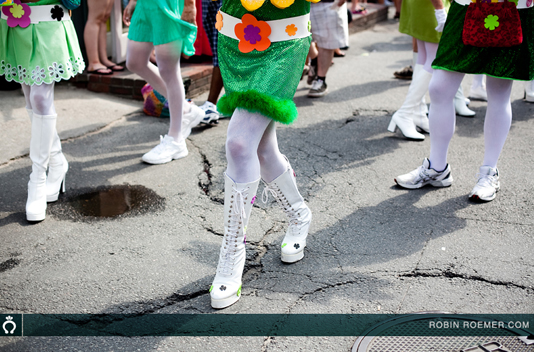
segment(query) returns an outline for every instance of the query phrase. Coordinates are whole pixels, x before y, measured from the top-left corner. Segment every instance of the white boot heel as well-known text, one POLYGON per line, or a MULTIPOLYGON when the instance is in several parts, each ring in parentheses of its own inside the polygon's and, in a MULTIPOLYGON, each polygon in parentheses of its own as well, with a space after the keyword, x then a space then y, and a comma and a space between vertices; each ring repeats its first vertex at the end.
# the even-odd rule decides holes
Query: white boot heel
POLYGON ((245 248, 246 238, 246 229, 254 201, 258 186, 259 180, 249 183, 236 183, 229 177, 225 174, 224 226, 224 236, 220 251, 216 275, 209 291, 210 292, 211 304, 213 308, 221 309, 229 306, 236 302, 241 296, 242 281, 242 277, 246 256, 245 248))
POLYGON ((392 133, 395 133, 397 126, 393 118, 390 121, 390 123, 388 127, 388 131, 392 133))
POLYGON ((281 260, 285 263, 293 263, 301 260, 304 256, 304 250, 312 218, 312 214, 299 192, 297 187, 295 174, 286 158, 287 164, 287 168, 285 172, 277 178, 271 182, 267 183, 262 195, 262 200, 265 204, 268 198, 268 194, 271 193, 288 217, 289 225, 285 236, 281 245, 281 260))
POLYGON ((55 157, 55 162, 56 163, 52 164, 52 155, 50 158, 50 162, 48 176, 46 182, 46 186, 47 202, 53 202, 57 201, 60 193, 65 193, 66 188, 65 184, 66 174, 68 170, 68 163, 62 152, 55 157))

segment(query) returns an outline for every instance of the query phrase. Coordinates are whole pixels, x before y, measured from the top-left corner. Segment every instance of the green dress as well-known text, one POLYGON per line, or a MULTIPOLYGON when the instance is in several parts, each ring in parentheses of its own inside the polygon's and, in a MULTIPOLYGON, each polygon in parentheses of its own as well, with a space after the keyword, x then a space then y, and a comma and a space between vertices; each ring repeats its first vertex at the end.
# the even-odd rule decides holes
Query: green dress
MULTIPOLYGON (((0 75, 4 75, 7 81, 13 81, 31 86, 35 85, 48 84, 62 80, 67 80, 84 70, 85 66, 72 20, 62 21, 45 21, 30 25, 25 28, 17 27, 8 27, 6 19, 0 19, 0 75)), ((31 7, 43 5, 52 5, 61 4, 60 0, 42 0, 35 3, 26 3, 31 7)))
POLYGON ((435 59, 432 64, 432 68, 471 74, 484 74, 499 78, 529 81, 534 79, 534 8, 518 9, 523 35, 523 43, 517 46, 505 48, 488 47, 484 48, 464 45, 462 39, 463 25, 468 6, 462 6, 454 1, 449 12, 441 41, 435 59))
MULTIPOLYGON (((399 31, 422 41, 434 43, 439 43, 442 34, 434 29, 438 24, 435 15, 435 10, 430 0, 402 0, 401 13, 399 27, 399 31)), ((449 5, 449 1, 444 1, 444 6, 447 11, 449 5)))
POLYGON ((164 44, 179 40, 182 41, 182 52, 187 55, 191 56, 195 54, 194 44, 197 32, 197 27, 187 22, 181 20, 181 14, 184 8, 184 0, 138 0, 131 20, 128 34, 128 38, 133 41, 144 42, 149 42, 158 45, 164 44))
MULTIPOLYGON (((254 50, 248 53, 242 53, 238 47, 239 41, 219 33, 218 42, 218 49, 219 63, 225 90, 225 94, 219 101, 217 105, 218 110, 224 115, 231 115, 237 107, 253 112, 257 112, 276 121, 287 124, 293 122, 297 117, 297 111, 293 98, 300 80, 311 42, 311 36, 303 38, 277 42, 273 42, 265 51, 254 50)), ((241 19, 245 14, 250 13, 259 21, 270 21, 305 15, 310 12, 310 3, 305 0, 297 0, 291 5, 284 9, 277 8, 268 0, 259 8, 251 12, 247 11, 241 4, 240 0, 223 0, 222 12, 241 19)))

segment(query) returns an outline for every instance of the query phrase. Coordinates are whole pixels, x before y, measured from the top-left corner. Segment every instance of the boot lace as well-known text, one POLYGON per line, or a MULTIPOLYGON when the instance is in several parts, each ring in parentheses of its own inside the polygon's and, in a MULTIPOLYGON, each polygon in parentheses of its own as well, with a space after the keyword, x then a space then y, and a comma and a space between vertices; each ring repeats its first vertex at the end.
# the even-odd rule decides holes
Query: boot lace
POLYGON ((243 228, 244 239, 244 243, 246 243, 246 237, 244 227, 244 219, 246 218, 245 205, 246 200, 248 200, 248 187, 242 190, 238 190, 232 185, 232 192, 230 209, 225 233, 222 246, 221 247, 220 258, 218 268, 218 272, 224 275, 232 275, 237 255, 238 240, 241 228, 243 228))
POLYGON ((289 218, 289 225, 288 230, 291 235, 297 235, 299 232, 300 225, 302 222, 300 218, 300 213, 294 210, 289 202, 282 192, 276 186, 272 186, 266 185, 262 193, 262 202, 267 203, 270 193, 280 206, 289 218))

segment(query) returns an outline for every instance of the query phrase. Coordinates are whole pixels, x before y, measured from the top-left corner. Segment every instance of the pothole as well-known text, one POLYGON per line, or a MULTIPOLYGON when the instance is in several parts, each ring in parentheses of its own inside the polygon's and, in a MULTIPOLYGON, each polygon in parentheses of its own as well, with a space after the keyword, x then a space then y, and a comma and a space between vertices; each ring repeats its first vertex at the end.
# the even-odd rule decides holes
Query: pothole
POLYGON ((124 185, 102 186, 90 189, 83 189, 76 191, 69 190, 70 195, 64 198, 60 198, 57 203, 49 204, 49 213, 61 219, 80 220, 91 220, 140 215, 148 213, 160 211, 165 208, 165 198, 158 195, 152 190, 140 185, 124 185))

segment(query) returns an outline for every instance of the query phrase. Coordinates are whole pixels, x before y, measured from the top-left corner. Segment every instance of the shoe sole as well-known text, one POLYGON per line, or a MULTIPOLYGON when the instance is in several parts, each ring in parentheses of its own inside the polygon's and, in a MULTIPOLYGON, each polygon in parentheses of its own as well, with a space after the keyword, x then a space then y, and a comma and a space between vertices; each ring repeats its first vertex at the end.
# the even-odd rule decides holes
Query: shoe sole
POLYGON ((224 299, 220 299, 218 300, 211 298, 211 304, 212 308, 218 309, 222 309, 227 307, 235 303, 240 299, 241 295, 237 296, 237 294, 224 299))
POLYGON ((480 203, 489 202, 495 199, 498 191, 501 189, 498 186, 492 196, 483 198, 482 199, 479 195, 475 194, 470 195, 468 198, 472 201, 480 203))
POLYGON ((299 252, 291 255, 287 254, 281 253, 281 261, 285 263, 294 263, 303 259, 304 255, 304 250, 303 250, 299 252))
POLYGON ((327 94, 328 90, 328 87, 324 92, 316 93, 308 93, 307 96, 310 97, 321 97, 327 94))
POLYGON ((414 185, 407 184, 403 184, 398 182, 397 179, 394 179, 395 183, 399 186, 403 188, 410 189, 417 189, 430 185, 437 188, 442 188, 449 187, 451 186, 453 181, 452 176, 450 176, 450 180, 444 181, 434 181, 426 183, 414 185))
POLYGON ((408 80, 412 80, 412 76, 405 76, 395 75, 394 73, 394 77, 398 78, 396 79, 408 80))
POLYGON ((200 123, 207 124, 217 124, 220 117, 216 114, 209 114, 204 117, 200 123))
POLYGON ((149 160, 145 160, 143 157, 142 160, 143 162, 154 165, 158 165, 168 163, 174 160, 186 157, 188 155, 188 151, 184 152, 186 153, 181 153, 173 155, 170 159, 166 159, 155 161, 149 160))

